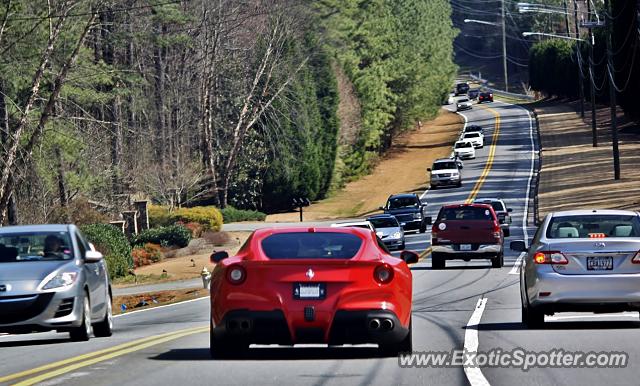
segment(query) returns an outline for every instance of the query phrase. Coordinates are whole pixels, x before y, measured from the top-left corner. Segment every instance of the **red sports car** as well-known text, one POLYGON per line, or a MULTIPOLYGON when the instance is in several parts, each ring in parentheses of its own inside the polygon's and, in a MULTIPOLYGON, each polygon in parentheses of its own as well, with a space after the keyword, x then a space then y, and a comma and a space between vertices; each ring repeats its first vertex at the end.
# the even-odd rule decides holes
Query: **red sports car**
POLYGON ((412 274, 407 264, 418 262, 418 256, 415 252, 404 251, 400 258, 393 257, 372 231, 358 228, 282 228, 257 230, 248 239, 236 256, 231 257, 225 252, 214 253, 211 258, 217 264, 212 274, 210 348, 213 358, 240 354, 252 344, 271 344, 292 345, 300 343, 325 343, 330 345, 376 343, 385 354, 394 355, 412 350, 411 318, 412 298, 412 274))

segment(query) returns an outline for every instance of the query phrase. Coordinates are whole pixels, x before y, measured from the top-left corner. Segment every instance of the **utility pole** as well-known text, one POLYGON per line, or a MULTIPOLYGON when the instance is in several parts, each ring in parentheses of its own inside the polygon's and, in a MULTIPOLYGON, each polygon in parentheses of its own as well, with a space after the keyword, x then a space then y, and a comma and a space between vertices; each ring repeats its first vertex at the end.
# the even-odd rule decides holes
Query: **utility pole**
POLYGON ((611 119, 612 144, 614 168, 614 180, 620 180, 620 165, 619 148, 617 126, 617 113, 616 109, 617 105, 616 97, 616 93, 614 81, 614 73, 612 70, 612 46, 613 24, 613 19, 611 16, 612 9, 611 11, 609 4, 609 0, 604 0, 604 5, 606 18, 607 38, 607 70, 609 81, 610 101, 611 119))
POLYGON ((502 34, 503 58, 504 78, 505 92, 508 92, 508 70, 506 42, 506 30, 505 7, 505 0, 501 0, 502 34))
MULTIPOLYGON (((590 83, 591 111, 591 116, 592 136, 593 148, 598 146, 597 130, 596 113, 595 90, 595 82, 593 69, 594 55, 594 44, 595 44, 593 32, 590 25, 588 29, 589 39, 589 60, 588 67, 589 65, 590 83)), ((592 22, 591 13, 591 4, 590 0, 587 0, 587 12, 588 22, 592 22)))
MULTIPOLYGON (((576 60, 578 64, 578 71, 580 106, 581 118, 585 117, 584 95, 583 72, 582 68, 581 45, 579 39, 576 42, 576 60)), ((578 19, 578 7, 577 0, 574 0, 574 15, 576 40, 580 38, 579 24, 578 19)))
POLYGON ((563 0, 564 11, 565 21, 565 28, 567 37, 570 37, 569 17, 569 14, 567 0, 563 0))

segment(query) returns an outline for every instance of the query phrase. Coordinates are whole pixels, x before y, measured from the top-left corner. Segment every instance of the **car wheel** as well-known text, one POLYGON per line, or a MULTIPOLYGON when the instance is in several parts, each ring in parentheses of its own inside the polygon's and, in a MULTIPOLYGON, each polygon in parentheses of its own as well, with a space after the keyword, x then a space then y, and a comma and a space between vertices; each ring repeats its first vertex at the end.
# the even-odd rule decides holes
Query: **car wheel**
POLYGON ((529 306, 530 307, 525 307, 523 303, 522 308, 522 323, 526 325, 529 328, 540 328, 544 326, 544 313, 540 312, 539 310, 533 309, 529 306))
POLYGON ((426 228, 427 226, 425 222, 423 222, 425 221, 421 222, 419 230, 419 233, 424 233, 426 232, 426 228))
POLYGON ((212 359, 216 359, 235 358, 241 357, 245 354, 248 349, 249 345, 243 342, 239 341, 231 341, 224 339, 216 339, 213 331, 213 326, 210 321, 210 355, 212 359))
POLYGON ((80 326, 73 329, 69 332, 70 338, 73 341, 89 341, 92 330, 91 319, 91 311, 89 297, 85 291, 83 299, 83 311, 81 316, 82 320, 82 324, 80 326))
POLYGON ((510 237, 510 228, 504 228, 504 237, 510 237))
POLYGON ((399 247, 400 250, 404 250, 406 247, 406 243, 403 241, 401 245, 399 247))
POLYGON ((113 329, 112 301, 110 295, 107 295, 106 306, 106 310, 104 319, 93 326, 93 332, 96 337, 108 337, 112 335, 113 329))
POLYGON ((492 268, 502 268, 504 264, 504 257, 503 253, 500 253, 500 254, 493 258, 492 261, 492 268))
POLYGON ((409 329, 408 334, 401 341, 391 344, 384 345, 380 345, 380 350, 384 356, 391 356, 389 357, 397 356, 402 353, 409 353, 413 351, 412 342, 412 322, 410 318, 409 329))
POLYGON ((458 189, 459 188, 462 187, 462 183, 460 180, 457 184, 458 189))
POLYGON ((435 269, 444 269, 446 264, 445 261, 445 259, 441 256, 437 254, 433 254, 432 252, 432 268, 435 269))
POLYGON ((437 189, 437 186, 435 185, 430 185, 430 189, 435 190, 437 189))

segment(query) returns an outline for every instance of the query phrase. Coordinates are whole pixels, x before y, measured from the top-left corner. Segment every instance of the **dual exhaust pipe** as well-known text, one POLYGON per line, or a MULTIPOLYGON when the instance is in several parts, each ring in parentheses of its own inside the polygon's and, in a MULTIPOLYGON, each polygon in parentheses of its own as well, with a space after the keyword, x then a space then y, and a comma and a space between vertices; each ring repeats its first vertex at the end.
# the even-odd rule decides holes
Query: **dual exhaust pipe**
POLYGON ((229 331, 234 332, 246 332, 250 330, 251 326, 250 322, 247 320, 240 320, 232 319, 227 323, 227 327, 229 331))
POLYGON ((392 319, 386 318, 377 319, 379 318, 374 318, 369 321, 369 327, 370 329, 375 331, 379 330, 384 331, 391 331, 394 327, 394 323, 392 319))

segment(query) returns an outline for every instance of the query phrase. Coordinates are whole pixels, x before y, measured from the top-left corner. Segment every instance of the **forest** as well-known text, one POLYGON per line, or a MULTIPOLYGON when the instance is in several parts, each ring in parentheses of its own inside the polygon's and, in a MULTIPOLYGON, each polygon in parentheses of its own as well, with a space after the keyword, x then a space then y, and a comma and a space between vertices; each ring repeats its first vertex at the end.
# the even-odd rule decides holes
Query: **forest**
POLYGON ((293 197, 320 200, 350 181, 367 173, 400 132, 412 128, 417 121, 433 117, 450 89, 457 70, 452 60, 452 43, 457 33, 451 22, 451 8, 447 0, 105 0, 1 0, 0 13, 0 222, 9 223, 76 222, 90 224, 127 208, 133 200, 142 199, 170 207, 209 205, 273 211, 290 209, 293 197), (345 89, 352 89, 356 101, 350 124, 341 116, 341 104, 346 100, 345 89))

